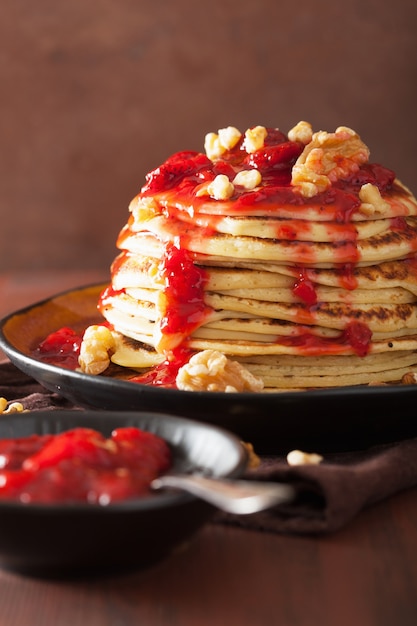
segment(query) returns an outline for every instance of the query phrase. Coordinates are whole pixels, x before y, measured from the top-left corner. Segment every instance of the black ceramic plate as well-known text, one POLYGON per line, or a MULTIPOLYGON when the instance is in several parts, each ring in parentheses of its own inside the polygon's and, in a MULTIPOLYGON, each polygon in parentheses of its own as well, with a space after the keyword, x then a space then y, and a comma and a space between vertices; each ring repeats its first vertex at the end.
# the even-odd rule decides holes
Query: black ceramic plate
MULTIPOLYGON (((214 511, 212 507, 188 494, 170 490, 149 496, 107 506, 81 504, 41 505, 0 502, 0 563, 3 567, 35 575, 49 575, 113 571, 117 568, 146 566, 168 556, 175 547, 183 543, 207 521, 214 511)), ((171 445, 173 452, 173 468, 179 471, 203 470, 217 477, 238 477, 246 468, 246 452, 238 439, 219 428, 172 416, 135 412, 69 411, 40 411, 2 416, 0 423, 0 438, 24 437, 30 434, 58 433, 79 426, 94 428, 108 437, 114 428, 122 426, 135 426, 161 436, 171 445)))
POLYGON ((224 427, 255 445, 258 452, 269 453, 285 452, 293 448, 313 449, 320 452, 368 447, 374 444, 417 435, 417 386, 350 387, 310 391, 275 393, 235 393, 189 392, 146 386, 107 376, 92 376, 41 363, 31 356, 34 348, 50 333, 65 325, 80 329, 100 320, 97 311, 97 303, 102 284, 72 290, 31 306, 6 317, 0 324, 0 346, 18 368, 38 381, 49 390, 55 391, 81 407, 111 410, 141 410, 173 413, 224 427))

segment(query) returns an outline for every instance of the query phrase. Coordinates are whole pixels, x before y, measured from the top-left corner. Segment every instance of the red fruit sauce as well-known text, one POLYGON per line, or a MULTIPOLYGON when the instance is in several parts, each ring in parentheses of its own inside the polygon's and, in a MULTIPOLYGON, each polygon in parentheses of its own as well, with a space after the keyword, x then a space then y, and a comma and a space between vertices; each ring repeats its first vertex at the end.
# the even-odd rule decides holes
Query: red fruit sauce
POLYGON ((82 335, 77 333, 72 329, 68 327, 63 327, 47 336, 39 345, 34 352, 34 357, 43 362, 52 364, 69 369, 76 369, 78 366, 78 358, 82 341, 82 335))
POLYGON ((164 361, 143 374, 129 378, 130 382, 134 382, 154 386, 158 386, 166 388, 176 388, 176 379, 179 369, 188 362, 193 353, 192 351, 180 347, 173 350, 164 361))
POLYGON ((366 324, 354 321, 348 323, 344 330, 335 338, 323 337, 317 336, 310 332, 306 331, 294 336, 284 336, 277 342, 281 345, 296 347, 300 354, 307 356, 318 356, 348 353, 352 351, 359 356, 366 356, 369 351, 372 333, 366 324))
POLYGON ((204 301, 204 287, 208 279, 206 272, 195 264, 189 252, 175 245, 167 245, 163 258, 160 273, 165 283, 164 293, 165 301, 165 314, 161 326, 161 332, 170 335, 177 333, 188 335, 205 320, 210 311, 204 301))
POLYGON ((170 468, 172 462, 170 448, 162 438, 134 427, 124 427, 114 430, 109 438, 90 428, 76 428, 59 434, 33 435, 22 438, 0 440, 0 500, 17 501, 24 503, 86 503, 104 505, 143 496, 149 493, 152 480, 170 468))
POLYGON ((315 289, 314 284, 308 277, 308 272, 302 267, 299 272, 299 276, 296 280, 294 284, 293 290, 293 294, 298 298, 300 298, 303 302, 309 306, 314 306, 317 302, 317 293, 315 289))

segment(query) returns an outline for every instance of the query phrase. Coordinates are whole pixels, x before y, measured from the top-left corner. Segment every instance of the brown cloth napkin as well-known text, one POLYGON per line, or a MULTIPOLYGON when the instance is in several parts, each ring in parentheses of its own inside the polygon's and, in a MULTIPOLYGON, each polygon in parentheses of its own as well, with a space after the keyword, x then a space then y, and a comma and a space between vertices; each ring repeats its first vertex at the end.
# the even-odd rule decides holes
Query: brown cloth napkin
POLYGON ((9 360, 4 361, 0 361, 0 397, 4 397, 8 402, 15 401, 21 402, 26 410, 73 409, 77 408, 68 401, 57 394, 49 392, 33 379, 16 368, 9 360))
MULTIPOLYGON (((212 521, 216 523, 237 525, 248 529, 271 532, 316 534, 334 531, 344 526, 365 507, 403 490, 417 485, 417 438, 405 440, 360 451, 336 454, 326 454, 320 465, 289 466, 284 457, 264 457, 257 468, 249 470, 244 478, 290 483, 296 488, 297 496, 294 502, 277 506, 263 512, 247 515, 234 515, 218 512, 212 521)), ((20 401, 26 410, 41 410, 80 409, 68 401, 42 388, 38 383, 15 368, 9 361, 0 362, 0 397, 4 397, 9 401, 20 401)))
POLYGON ((344 526, 366 507, 403 490, 417 485, 417 439, 409 439, 399 442, 373 447, 367 450, 336 454, 326 454, 320 464, 289 466, 285 458, 263 458, 259 467, 248 472, 248 478, 289 483, 295 487, 297 495, 294 502, 272 508, 266 511, 246 516, 239 516, 219 513, 215 521, 226 523, 232 523, 242 527, 272 532, 303 533, 311 533, 316 534, 335 531, 344 526))

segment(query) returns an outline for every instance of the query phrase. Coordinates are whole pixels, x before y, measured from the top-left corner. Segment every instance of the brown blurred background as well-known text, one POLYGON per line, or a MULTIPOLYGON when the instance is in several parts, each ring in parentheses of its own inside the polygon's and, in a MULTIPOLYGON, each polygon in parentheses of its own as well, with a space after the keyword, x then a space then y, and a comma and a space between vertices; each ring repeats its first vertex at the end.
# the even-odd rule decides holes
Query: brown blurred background
POLYGON ((333 130, 339 125, 349 125, 357 131, 371 148, 371 158, 395 169, 402 180, 417 192, 417 115, 417 3, 413 0, 355 0, 339 3, 326 0, 289 2, 276 0, 220 0, 204 4, 189 0, 13 0, 0 7, 0 162, 1 182, 0 269, 61 268, 105 269, 115 255, 115 238, 126 220, 129 200, 139 191, 146 173, 175 151, 187 149, 203 150, 204 133, 232 124, 243 130, 252 125, 278 126, 285 132, 301 119, 309 120, 316 130, 333 130))

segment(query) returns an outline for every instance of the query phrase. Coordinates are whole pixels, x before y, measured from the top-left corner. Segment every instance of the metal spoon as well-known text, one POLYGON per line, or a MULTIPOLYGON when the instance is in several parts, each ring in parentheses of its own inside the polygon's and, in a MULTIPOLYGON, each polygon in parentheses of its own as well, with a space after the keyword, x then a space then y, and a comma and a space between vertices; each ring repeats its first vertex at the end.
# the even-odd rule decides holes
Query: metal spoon
POLYGON ((151 485, 152 489, 160 489, 164 487, 172 487, 185 491, 210 503, 223 511, 236 514, 249 514, 261 511, 283 502, 288 502, 294 499, 295 491, 290 485, 270 482, 237 480, 209 478, 194 474, 166 474, 152 481, 151 485))

